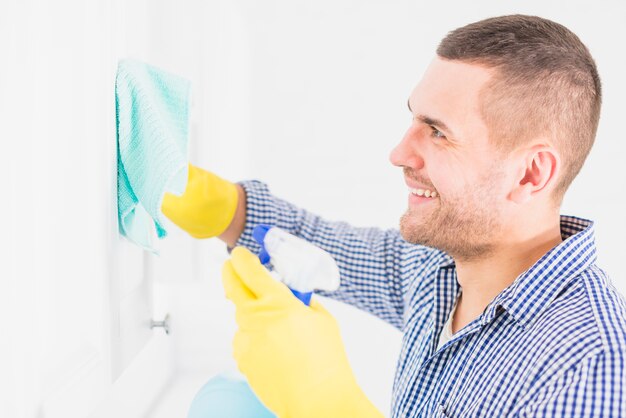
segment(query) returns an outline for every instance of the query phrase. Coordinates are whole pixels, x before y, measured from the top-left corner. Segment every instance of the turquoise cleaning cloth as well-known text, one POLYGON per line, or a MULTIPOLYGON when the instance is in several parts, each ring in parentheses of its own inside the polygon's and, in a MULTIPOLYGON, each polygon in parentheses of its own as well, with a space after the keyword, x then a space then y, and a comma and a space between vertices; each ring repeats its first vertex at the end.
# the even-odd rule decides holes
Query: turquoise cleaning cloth
POLYGON ((189 107, 190 85, 189 81, 144 63, 132 60, 121 60, 118 65, 116 81, 116 112, 118 155, 118 212, 119 230, 122 235, 145 249, 157 253, 154 247, 155 237, 162 238, 166 236, 161 209, 162 199, 166 191, 179 195, 184 192, 187 180, 189 107))

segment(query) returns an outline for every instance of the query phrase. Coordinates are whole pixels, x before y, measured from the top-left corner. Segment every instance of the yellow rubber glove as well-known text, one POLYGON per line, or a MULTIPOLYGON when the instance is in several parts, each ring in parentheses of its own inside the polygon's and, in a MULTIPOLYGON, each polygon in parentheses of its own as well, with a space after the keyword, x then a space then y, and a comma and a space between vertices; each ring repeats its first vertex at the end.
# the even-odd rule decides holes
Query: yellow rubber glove
POLYGON ((280 418, 310 418, 383 417, 358 386, 350 367, 335 318, 313 298, 309 307, 296 298, 286 286, 272 277, 256 256, 243 247, 236 247, 224 265, 222 277, 226 295, 236 305, 236 320, 239 327, 234 338, 234 356, 241 371, 247 378, 252 389, 263 403, 280 418))
POLYGON ((163 214, 192 236, 196 238, 206 238, 215 237, 223 233, 230 224, 234 217, 238 201, 238 195, 236 186, 214 174, 189 164, 188 182, 184 193, 181 197, 166 192, 161 207, 163 214))

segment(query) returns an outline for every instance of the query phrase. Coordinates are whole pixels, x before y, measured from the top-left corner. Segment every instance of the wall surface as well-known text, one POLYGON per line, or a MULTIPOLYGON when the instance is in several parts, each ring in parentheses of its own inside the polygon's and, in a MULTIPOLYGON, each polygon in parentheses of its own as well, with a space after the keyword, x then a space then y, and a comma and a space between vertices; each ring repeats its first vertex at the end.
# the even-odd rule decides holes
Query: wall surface
MULTIPOLYGON (((626 172, 621 170, 625 149, 622 100, 626 95, 626 54, 620 44, 626 37, 626 6, 623 1, 609 0, 590 8, 588 1, 465 1, 301 0, 128 1, 64 0, 53 3, 32 0, 3 3, 0 7, 0 117, 3 149, 0 164, 4 196, 0 210, 4 234, 0 256, 0 307, 8 343, 0 346, 0 383, 0 417, 52 417, 65 406, 68 416, 144 416, 148 417, 183 416, 195 391, 209 376, 235 367, 231 357, 231 340, 235 329, 232 305, 224 299, 219 275, 226 253, 223 243, 213 240, 196 242, 169 224, 170 237, 161 243, 161 258, 139 255, 143 277, 153 293, 152 312, 155 319, 172 314, 172 336, 156 335, 116 383, 111 383, 111 283, 131 271, 138 258, 129 248, 130 260, 118 257, 121 243, 115 232, 113 82, 117 59, 130 55, 186 77, 194 84, 189 160, 233 181, 255 178, 267 182, 274 194, 331 220, 344 220, 358 226, 396 227, 406 207, 407 193, 400 169, 389 164, 388 154, 411 123, 405 101, 433 56, 438 42, 451 29, 486 17, 514 13, 541 15, 562 23, 578 34, 596 59, 605 92, 598 138, 586 163, 567 195, 561 212, 595 220, 600 265, 608 272, 619 291, 626 294, 626 277, 620 266, 626 232, 626 172), (71 364, 98 364, 83 391, 90 396, 73 405, 54 404, 55 394, 69 377, 78 375, 71 364), (151 360, 158 359, 159 381, 143 370, 157 367, 151 360)), ((389 412, 393 377, 402 334, 385 323, 351 307, 324 300, 339 321, 353 368, 366 392, 381 410, 389 412)))

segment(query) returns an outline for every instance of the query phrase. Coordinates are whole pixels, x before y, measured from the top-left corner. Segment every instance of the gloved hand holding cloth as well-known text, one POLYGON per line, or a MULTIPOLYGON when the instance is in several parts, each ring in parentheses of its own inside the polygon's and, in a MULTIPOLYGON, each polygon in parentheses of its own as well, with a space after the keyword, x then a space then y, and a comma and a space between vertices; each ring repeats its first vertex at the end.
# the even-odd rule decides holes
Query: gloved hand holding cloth
POLYGON ((238 193, 234 184, 214 174, 199 167, 189 164, 187 185, 183 195, 179 196, 166 192, 161 207, 162 212, 177 225, 195 238, 207 238, 216 237, 226 230, 235 215, 238 201, 238 193))
POLYGON ((226 296, 236 305, 236 319, 238 326, 233 345, 235 359, 242 373, 246 376, 251 387, 260 400, 280 418, 383 417, 357 384, 347 358, 336 320, 318 301, 312 298, 310 306, 306 306, 292 294, 288 287, 273 278, 256 256, 243 247, 236 247, 223 267, 222 277, 226 296))

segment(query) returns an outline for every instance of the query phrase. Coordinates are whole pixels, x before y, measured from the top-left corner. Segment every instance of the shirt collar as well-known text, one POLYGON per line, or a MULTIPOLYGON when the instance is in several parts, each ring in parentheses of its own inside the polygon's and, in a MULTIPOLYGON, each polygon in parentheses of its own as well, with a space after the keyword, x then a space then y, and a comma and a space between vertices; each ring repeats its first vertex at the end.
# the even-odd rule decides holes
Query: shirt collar
MULTIPOLYGON (((514 282, 500 293, 486 308, 480 321, 485 324, 491 321, 500 309, 505 309, 521 327, 525 327, 532 323, 538 316, 578 274, 594 263, 597 259, 595 242, 594 221, 572 216, 561 215, 560 220, 561 234, 563 241, 545 254, 530 268, 518 276, 514 282)), ((442 252, 440 267, 449 267, 454 265, 453 258, 442 252)))
POLYGON ((595 242, 594 223, 590 220, 569 216, 561 216, 560 220, 561 234, 563 241, 544 255, 531 267, 523 273, 487 307, 486 317, 495 312, 498 306, 502 306, 522 327, 529 325, 537 318, 573 279, 597 260, 595 242))

